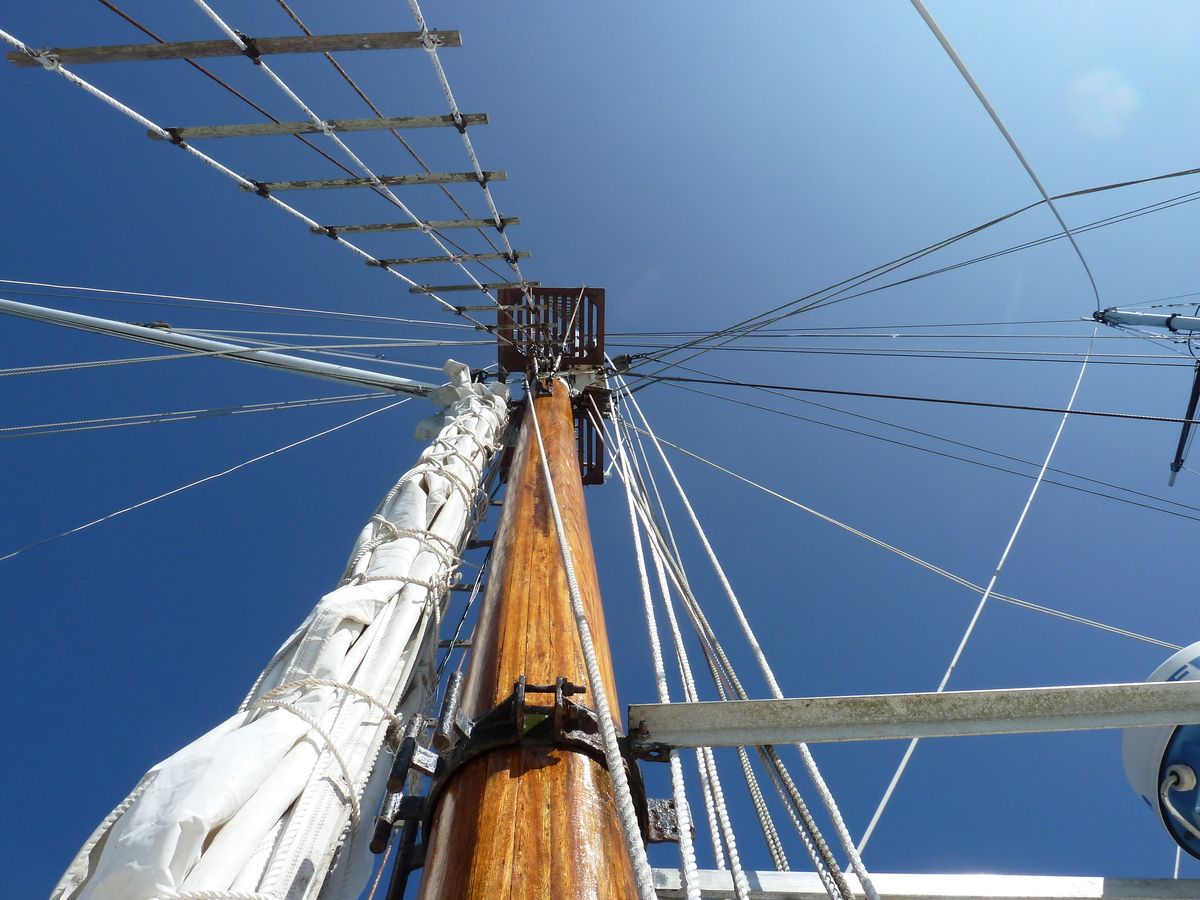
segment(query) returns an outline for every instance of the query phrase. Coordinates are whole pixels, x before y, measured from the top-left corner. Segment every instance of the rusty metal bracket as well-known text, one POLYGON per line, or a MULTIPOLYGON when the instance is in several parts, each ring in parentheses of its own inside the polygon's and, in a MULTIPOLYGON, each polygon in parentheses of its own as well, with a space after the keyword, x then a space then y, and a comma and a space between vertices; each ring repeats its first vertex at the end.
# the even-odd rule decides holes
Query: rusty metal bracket
MULTIPOLYGON (((500 749, 534 747, 555 748, 587 755, 606 768, 607 764, 597 717, 594 711, 570 699, 573 695, 585 693, 587 689, 562 677, 557 678, 554 684, 529 684, 522 675, 515 683, 513 694, 472 721, 469 736, 443 751, 425 803, 424 826, 427 834, 442 793, 459 769, 476 758, 500 749), (553 704, 529 703, 530 694, 553 694, 553 704)), ((649 838, 651 829, 644 783, 628 738, 622 735, 618 739, 644 840, 649 838)))

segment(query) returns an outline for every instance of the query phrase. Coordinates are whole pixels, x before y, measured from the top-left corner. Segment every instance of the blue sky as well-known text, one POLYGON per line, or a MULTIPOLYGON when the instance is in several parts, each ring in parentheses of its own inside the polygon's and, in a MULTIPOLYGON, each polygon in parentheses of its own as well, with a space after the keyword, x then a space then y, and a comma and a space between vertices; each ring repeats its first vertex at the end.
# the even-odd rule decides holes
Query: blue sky
MULTIPOLYGON (((1023 206, 1039 197, 1016 159, 912 7, 893 2, 692 4, 429 3, 430 25, 462 31, 464 46, 441 54, 461 109, 492 117, 470 133, 485 168, 509 173, 492 187, 502 214, 523 220, 510 234, 528 278, 607 288, 610 341, 666 346, 676 338, 616 334, 718 329, 1023 206)), ((419 453, 411 427, 430 410, 418 400, 186 492, 0 563, 8 620, 3 851, 13 896, 45 895, 84 838, 147 768, 229 714, 275 648, 340 573, 352 540, 382 494, 419 453)), ((6 174, 0 278, 452 322, 429 301, 354 257, 55 76, 6 66, 0 73, 0 155, 6 174)), ((1194 167, 1200 147, 1200 9, 1189 3, 1080 3, 930 3, 938 20, 1052 194, 1194 167)), ((1069 397, 1079 358, 1018 355, 1086 352, 1095 297, 1071 248, 1059 241, 830 306, 779 323, 843 336, 779 338, 766 343, 875 353, 708 353, 694 366, 749 381, 1061 407, 1069 397), (1005 360, 946 358, 967 351, 1004 351, 1005 360)), ((974 609, 975 595, 692 461, 676 464, 790 696, 933 689, 974 609)), ((1168 877, 1174 848, 1124 782, 1115 732, 924 742, 865 856, 876 871, 988 871, 1168 877)), ((977 583, 990 575, 1030 488, 1028 479, 660 385, 638 394, 661 436, 977 583)), ((377 406, 370 402, 0 441, 0 555, 346 421, 377 406)), ((1003 592, 1183 645, 1200 637, 1188 572, 1198 521, 1045 484, 997 588, 1003 592)), ((186 360, 0 378, 0 427, 334 396, 338 386, 215 360, 186 360)), ((953 689, 1141 680, 1169 653, 1160 648, 993 602, 950 685, 953 689)), ((1186 204, 1079 236, 1105 306, 1144 303, 1197 291, 1195 206, 1186 204)), ((1077 418, 1068 421, 1054 464, 1073 473, 1200 507, 1200 479, 1189 473, 1165 487, 1177 426, 1077 418)), ((476 331, 108 302, 76 292, 0 283, 0 296, 117 318, 197 328, 477 340, 476 331)), ((1097 357, 1083 379, 1077 407, 1178 417, 1187 401, 1189 357, 1106 329, 1096 344, 1097 357)), ((625 703, 653 698, 621 490, 609 484, 587 492, 625 703)), ((259 115, 181 63, 81 66, 78 72, 164 126, 261 121, 259 115)), ((817 396, 820 403, 1033 461, 1044 457, 1058 420, 1045 414, 817 396)), ((96 2, 45 0, 4 9, 0 27, 36 47, 139 42, 139 32, 96 2)), ((343 62, 388 115, 442 114, 446 104, 423 53, 344 54, 343 62)), ((861 833, 903 749, 897 743, 815 748, 853 832, 861 833)), ((146 348, 6 318, 0 325, 3 368, 148 355, 146 348)), ((262 181, 343 175, 291 138, 199 144, 230 167, 262 181)), ((898 272, 913 275, 1056 233, 1053 216, 1039 208, 898 272)), ((348 1, 334 8, 298 0, 293 6, 316 33, 411 29, 403 5, 348 1)), ((1200 189, 1192 176, 1062 202, 1063 217, 1074 227, 1200 189)), ((323 116, 368 115, 319 58, 280 59, 276 67, 323 116)), ((192 4, 126 0, 122 8, 171 41, 220 37, 192 4)), ((729 397, 982 460, 982 455, 776 396, 745 391, 729 397)), ((383 221, 388 208, 350 191, 286 195, 320 221, 383 221)), ((222 59, 210 68, 285 121, 301 117, 245 59, 222 59)), ((216 7, 249 35, 296 33, 273 2, 216 7)), ((382 175, 416 171, 391 135, 363 135, 351 144, 382 175)), ((412 137, 437 172, 468 168, 458 135, 447 129, 412 137)), ((730 623, 694 540, 685 539, 695 581, 715 618, 730 623)), ((362 241, 383 256, 425 255, 415 235, 362 241)), ((382 351, 393 360, 440 366, 441 349, 382 351)), ((433 188, 407 188, 421 214, 445 213, 433 188)), ((747 819, 741 829, 748 864, 770 867, 747 819)), ((449 266, 410 273, 421 282, 457 282, 449 266)), ((491 347, 454 347, 456 357, 486 365, 491 347)), ((456 192, 474 216, 486 211, 475 188, 456 192)), ((731 632, 728 642, 748 674, 752 663, 731 632)))

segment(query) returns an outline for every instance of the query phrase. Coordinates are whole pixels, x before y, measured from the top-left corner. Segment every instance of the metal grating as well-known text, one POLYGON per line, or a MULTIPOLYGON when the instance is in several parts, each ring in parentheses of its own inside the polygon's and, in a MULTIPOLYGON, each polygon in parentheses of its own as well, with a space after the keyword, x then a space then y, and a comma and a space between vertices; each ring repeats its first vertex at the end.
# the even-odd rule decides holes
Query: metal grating
POLYGON ((518 288, 499 289, 498 333, 498 364, 508 372, 525 372, 535 357, 554 359, 562 352, 561 366, 565 368, 573 366, 604 365, 604 288, 565 288, 531 287, 527 296, 518 288))
POLYGON ((576 440, 583 485, 603 484, 605 461, 603 434, 594 427, 592 420, 583 404, 575 404, 573 408, 576 440))

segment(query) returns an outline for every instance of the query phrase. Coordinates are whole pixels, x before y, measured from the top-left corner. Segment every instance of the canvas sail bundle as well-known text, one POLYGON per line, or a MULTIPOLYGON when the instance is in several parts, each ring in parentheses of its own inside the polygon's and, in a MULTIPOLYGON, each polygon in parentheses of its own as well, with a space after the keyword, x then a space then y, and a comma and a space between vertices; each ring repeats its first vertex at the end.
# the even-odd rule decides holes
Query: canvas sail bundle
POLYGON ((452 380, 430 398, 447 409, 419 425, 418 437, 437 435, 416 466, 390 491, 358 539, 340 587, 324 597, 273 658, 235 715, 153 768, 87 841, 52 894, 52 900, 133 900, 234 891, 295 900, 317 898, 326 884, 335 894, 358 895, 371 869, 369 826, 386 784, 388 766, 375 764, 385 741, 405 715, 428 706, 434 684, 432 665, 443 605, 471 519, 481 475, 507 422, 507 387, 471 383, 468 368, 451 360, 444 369, 452 380))

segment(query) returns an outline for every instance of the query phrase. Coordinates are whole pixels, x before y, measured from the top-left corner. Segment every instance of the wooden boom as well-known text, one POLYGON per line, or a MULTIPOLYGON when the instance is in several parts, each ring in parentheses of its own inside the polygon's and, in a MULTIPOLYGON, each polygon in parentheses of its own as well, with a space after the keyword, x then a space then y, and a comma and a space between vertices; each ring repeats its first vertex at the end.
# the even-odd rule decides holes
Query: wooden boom
MULTIPOLYGON (((464 764, 446 785, 435 814, 419 900, 634 900, 637 895, 607 769, 590 756, 566 748, 509 746, 494 749, 464 764)), ((558 676, 586 686, 587 676, 569 600, 561 553, 549 507, 532 417, 537 414, 611 708, 618 707, 582 488, 571 405, 566 383, 555 380, 552 395, 530 399, 520 431, 493 553, 494 557, 463 689, 462 710, 474 718, 509 697, 521 675, 531 684, 553 684, 558 676)), ((593 708, 590 692, 576 696, 581 705, 593 708)))

